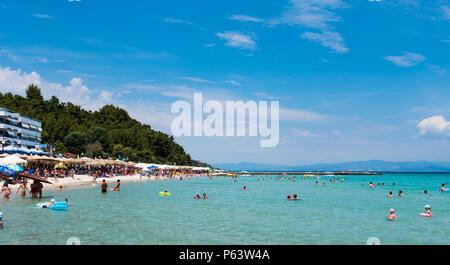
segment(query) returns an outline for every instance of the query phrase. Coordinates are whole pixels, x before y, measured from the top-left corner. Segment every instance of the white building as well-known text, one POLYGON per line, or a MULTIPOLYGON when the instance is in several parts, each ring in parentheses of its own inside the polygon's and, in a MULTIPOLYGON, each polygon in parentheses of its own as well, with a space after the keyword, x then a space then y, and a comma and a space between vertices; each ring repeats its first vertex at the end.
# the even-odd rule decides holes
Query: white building
POLYGON ((10 151, 17 150, 21 150, 25 153, 27 152, 26 150, 34 149, 38 149, 41 144, 41 134, 42 130, 40 121, 31 118, 11 111, 6 109, 0 108, 0 153, 10 149, 10 151))

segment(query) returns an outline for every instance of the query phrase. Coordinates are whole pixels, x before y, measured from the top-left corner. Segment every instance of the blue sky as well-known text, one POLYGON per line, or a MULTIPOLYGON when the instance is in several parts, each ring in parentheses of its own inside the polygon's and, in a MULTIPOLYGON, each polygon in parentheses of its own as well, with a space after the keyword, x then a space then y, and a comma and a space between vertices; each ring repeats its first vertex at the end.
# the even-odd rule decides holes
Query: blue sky
POLYGON ((179 99, 191 100, 194 92, 202 92, 206 99, 225 100, 280 100, 280 142, 276 148, 260 148, 258 137, 176 137, 177 141, 195 158, 210 163, 241 161, 290 165, 375 159, 403 161, 414 160, 430 160, 447 161, 450 154, 450 78, 448 70, 450 59, 450 2, 442 0, 382 0, 378 2, 366 0, 216 1, 102 1, 85 0, 11 1, 0 0, 0 91, 24 94, 26 85, 31 82, 39 84, 45 97, 56 95, 65 101, 71 101, 89 109, 97 109, 104 104, 114 104, 127 109, 131 116, 159 130, 170 133, 170 123, 174 116, 170 111, 171 104, 179 99))

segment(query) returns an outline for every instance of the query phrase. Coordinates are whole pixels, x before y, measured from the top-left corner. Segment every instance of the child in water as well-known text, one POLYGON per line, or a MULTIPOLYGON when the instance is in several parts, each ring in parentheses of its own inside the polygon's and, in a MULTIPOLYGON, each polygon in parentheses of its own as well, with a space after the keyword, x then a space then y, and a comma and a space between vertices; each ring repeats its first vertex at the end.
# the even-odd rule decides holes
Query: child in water
POLYGON ((64 201, 68 204, 66 205, 71 206, 71 204, 69 203, 67 198, 64 199, 64 201))
POLYGON ((432 214, 430 210, 431 210, 431 207, 428 205, 426 205, 425 208, 425 214, 427 214, 430 219, 432 216, 432 214))
POLYGON ((389 211, 390 213, 387 218, 389 219, 387 220, 392 220, 390 221, 397 219, 397 218, 395 214, 395 210, 391 208, 389 211))

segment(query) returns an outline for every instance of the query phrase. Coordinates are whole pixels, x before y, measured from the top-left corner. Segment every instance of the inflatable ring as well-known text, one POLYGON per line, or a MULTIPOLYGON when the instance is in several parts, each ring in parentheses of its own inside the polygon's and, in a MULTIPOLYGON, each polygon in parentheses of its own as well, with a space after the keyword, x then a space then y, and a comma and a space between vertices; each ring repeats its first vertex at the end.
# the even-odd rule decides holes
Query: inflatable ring
POLYGON ((159 192, 159 195, 162 196, 171 196, 171 193, 167 192, 159 192))

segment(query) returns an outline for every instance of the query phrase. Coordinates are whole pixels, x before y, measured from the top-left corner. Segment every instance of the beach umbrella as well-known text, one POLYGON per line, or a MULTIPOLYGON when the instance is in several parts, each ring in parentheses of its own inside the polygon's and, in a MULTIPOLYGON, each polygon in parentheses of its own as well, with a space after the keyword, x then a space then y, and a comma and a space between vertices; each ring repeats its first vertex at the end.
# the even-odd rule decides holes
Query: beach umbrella
POLYGON ((17 176, 19 176, 19 177, 31 179, 36 180, 40 182, 48 183, 49 184, 54 184, 45 179, 34 175, 29 175, 21 174, 17 176))
POLYGON ((4 165, 17 164, 23 164, 27 163, 27 161, 19 157, 14 155, 11 155, 0 159, 0 165, 4 165))
POLYGON ((55 167, 55 169, 58 168, 68 168, 62 163, 58 163, 55 167))
POLYGON ((12 164, 14 165, 9 165, 8 168, 9 168, 15 172, 19 172, 23 171, 23 168, 16 164, 12 164))
POLYGON ((146 168, 151 169, 159 168, 157 166, 153 165, 146 168))

